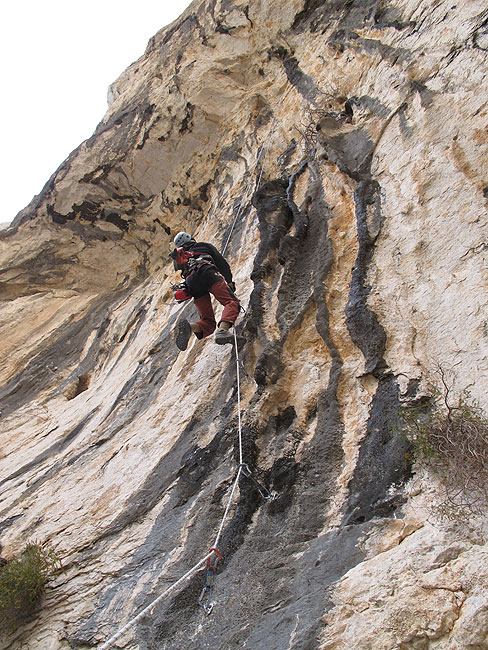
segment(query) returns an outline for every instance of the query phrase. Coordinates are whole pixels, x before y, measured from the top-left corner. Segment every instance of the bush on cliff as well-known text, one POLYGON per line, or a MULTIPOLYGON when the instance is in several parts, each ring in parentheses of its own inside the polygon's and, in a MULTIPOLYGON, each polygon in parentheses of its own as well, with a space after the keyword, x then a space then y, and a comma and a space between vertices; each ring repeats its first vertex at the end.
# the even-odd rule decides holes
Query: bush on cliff
POLYGON ((13 631, 32 616, 38 606, 45 588, 46 583, 60 565, 59 560, 51 548, 45 544, 31 543, 24 548, 20 555, 9 560, 4 566, 0 567, 0 630, 7 632, 13 631))
POLYGON ((417 461, 430 469, 438 476, 441 489, 440 501, 436 509, 439 516, 450 519, 456 519, 483 512, 488 506, 488 418, 484 412, 469 399, 469 394, 465 393, 452 403, 451 392, 446 380, 445 373, 441 371, 443 389, 439 391, 432 391, 427 405, 406 408, 402 412, 403 430, 411 445, 412 451, 417 461))

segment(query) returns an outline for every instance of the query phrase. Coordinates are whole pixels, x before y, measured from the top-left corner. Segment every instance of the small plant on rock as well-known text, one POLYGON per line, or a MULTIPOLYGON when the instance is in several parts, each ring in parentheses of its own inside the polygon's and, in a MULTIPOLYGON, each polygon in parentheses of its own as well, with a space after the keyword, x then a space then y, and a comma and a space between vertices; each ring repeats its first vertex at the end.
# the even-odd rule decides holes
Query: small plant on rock
POLYGON ((488 418, 481 408, 474 404, 466 392, 453 402, 445 371, 440 370, 442 385, 441 392, 432 390, 428 404, 405 408, 402 412, 403 431, 411 444, 412 452, 417 461, 432 470, 439 478, 442 491, 439 505, 435 509, 442 518, 457 519, 482 512, 488 505, 488 418))
POLYGON ((0 630, 8 632, 12 631, 31 618, 39 604, 47 582, 53 574, 60 566, 60 561, 52 549, 47 544, 31 543, 24 548, 20 555, 9 560, 4 566, 0 567, 0 630))

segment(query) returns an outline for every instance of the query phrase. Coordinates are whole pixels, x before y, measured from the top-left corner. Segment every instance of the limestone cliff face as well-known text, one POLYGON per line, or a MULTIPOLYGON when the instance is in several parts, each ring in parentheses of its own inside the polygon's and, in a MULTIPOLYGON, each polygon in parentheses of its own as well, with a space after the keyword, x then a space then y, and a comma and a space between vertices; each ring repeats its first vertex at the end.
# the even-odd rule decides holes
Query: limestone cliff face
POLYGON ((50 541, 62 557, 66 572, 52 581, 38 619, 0 642, 0 647, 44 650, 94 647, 108 638, 206 554, 215 537, 236 468, 237 422, 236 366, 233 348, 195 341, 180 355, 172 342, 179 315, 193 316, 193 306, 174 303, 170 285, 177 279, 168 256, 174 234, 183 229, 225 248, 245 310, 237 329, 247 337, 241 367, 244 456, 258 478, 278 495, 274 502, 265 503, 250 480, 243 477, 223 532, 212 614, 207 617, 197 605, 204 573, 197 573, 118 640, 116 648, 169 649, 479 650, 488 647, 488 526, 483 516, 464 524, 438 521, 429 514, 438 494, 436 479, 409 465, 404 443, 393 426, 399 407, 421 395, 437 366, 454 369, 454 395, 466 388, 486 408, 488 389, 487 289, 488 11, 483 0, 445 1, 196 0, 178 20, 152 38, 145 53, 110 88, 111 106, 94 134, 57 169, 41 193, 0 236, 0 400, 0 542, 7 557, 31 539, 50 541))

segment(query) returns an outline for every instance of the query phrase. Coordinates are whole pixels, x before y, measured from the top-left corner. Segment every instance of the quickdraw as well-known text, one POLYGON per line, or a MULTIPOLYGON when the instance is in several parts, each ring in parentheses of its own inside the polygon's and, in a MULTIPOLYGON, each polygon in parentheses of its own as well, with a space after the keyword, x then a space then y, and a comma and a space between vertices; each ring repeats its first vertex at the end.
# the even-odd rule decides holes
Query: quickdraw
POLYGON ((206 572, 206 580, 198 601, 199 605, 205 612, 208 616, 212 612, 214 605, 212 601, 213 583, 216 569, 219 560, 222 560, 222 556, 216 547, 212 547, 209 551, 210 554, 213 550, 217 557, 211 556, 207 559, 206 572))
POLYGON ((262 497, 268 501, 272 501, 276 498, 276 494, 272 493, 255 478, 252 472, 247 463, 241 463, 239 466, 243 475, 250 479, 255 484, 259 491, 262 497))

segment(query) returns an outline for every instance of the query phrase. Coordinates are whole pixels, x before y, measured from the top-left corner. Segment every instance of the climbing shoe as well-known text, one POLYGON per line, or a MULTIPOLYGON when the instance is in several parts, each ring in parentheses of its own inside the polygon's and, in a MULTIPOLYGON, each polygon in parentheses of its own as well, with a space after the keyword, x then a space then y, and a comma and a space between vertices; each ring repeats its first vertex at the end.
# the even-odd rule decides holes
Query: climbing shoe
POLYGON ((231 344, 234 343, 234 333, 229 330, 218 329, 214 336, 215 343, 222 345, 229 343, 231 344))
MULTIPOLYGON (((235 340, 233 331, 229 330, 217 330, 214 336, 214 341, 218 344, 223 345, 229 343, 234 345, 235 340)), ((245 342, 245 337, 240 335, 236 335, 238 348, 240 350, 243 346, 245 342)))
POLYGON ((186 350, 187 346, 192 334, 192 329, 190 324, 187 319, 183 319, 179 321, 177 327, 175 340, 177 348, 182 351, 186 350))

